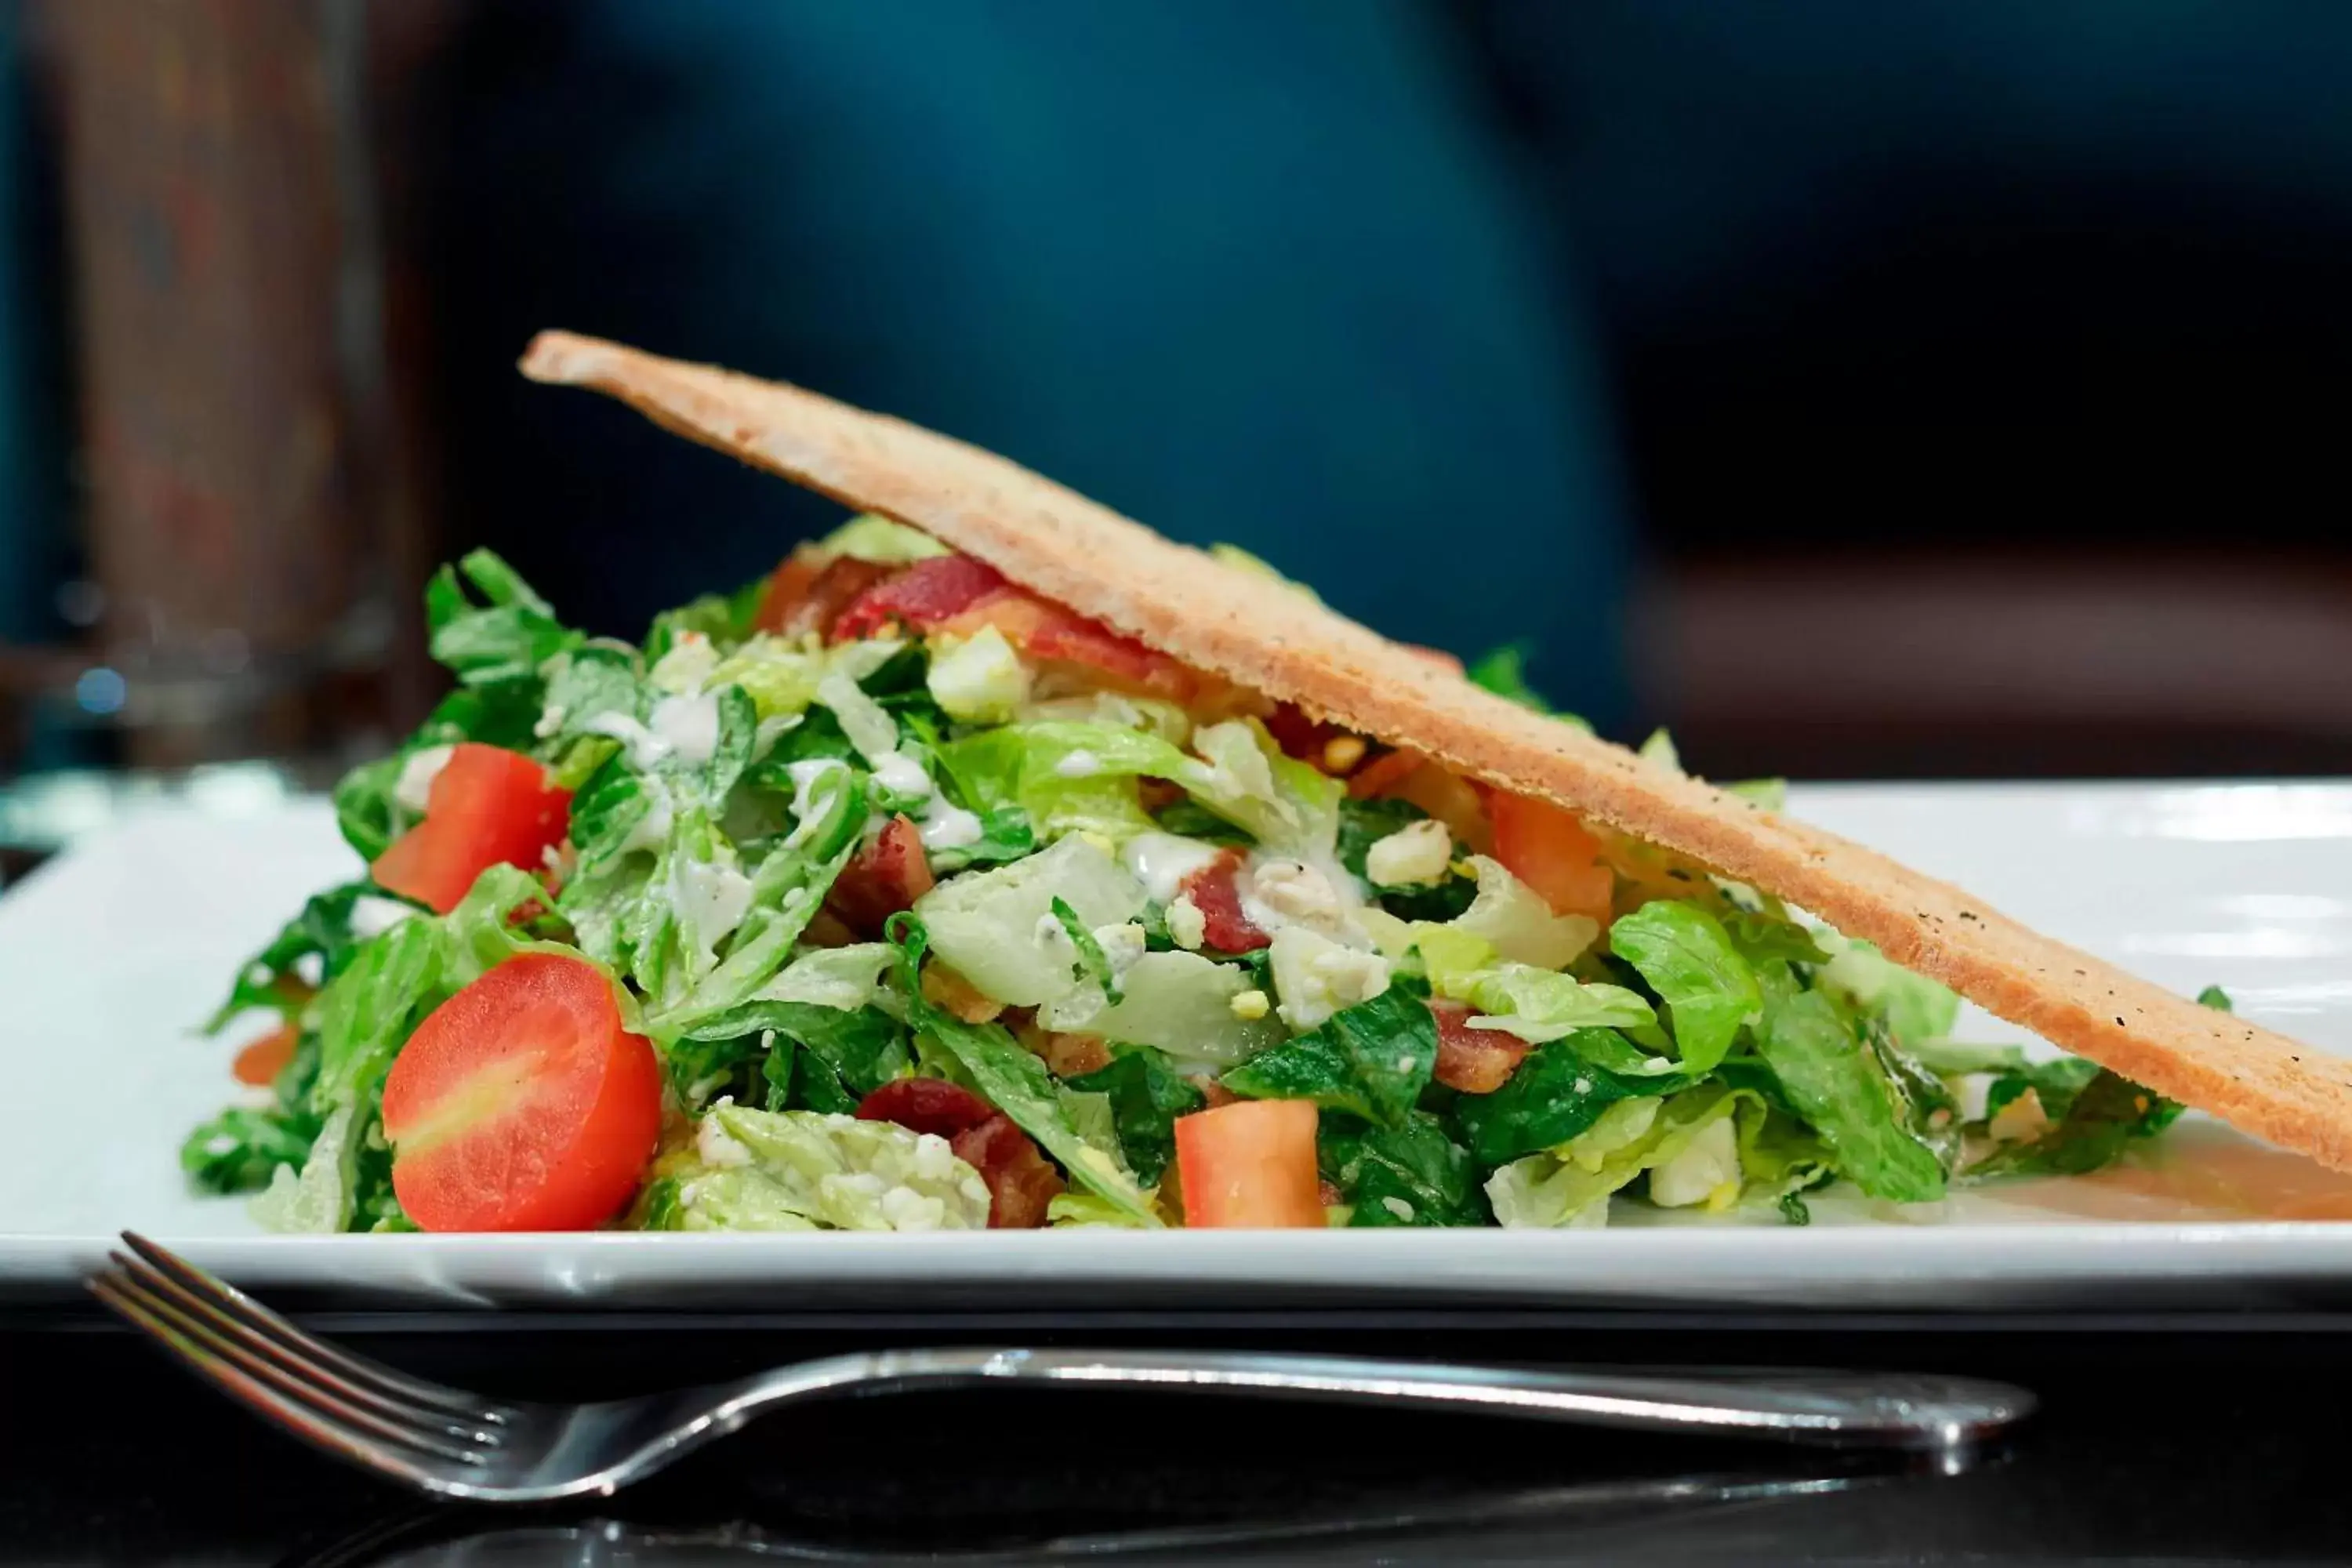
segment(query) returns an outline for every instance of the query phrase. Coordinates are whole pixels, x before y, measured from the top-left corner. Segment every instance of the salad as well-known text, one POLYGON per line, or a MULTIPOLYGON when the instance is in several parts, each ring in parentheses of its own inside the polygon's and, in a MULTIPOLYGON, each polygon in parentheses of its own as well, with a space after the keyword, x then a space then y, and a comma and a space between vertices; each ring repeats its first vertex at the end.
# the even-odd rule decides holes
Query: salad
MULTIPOLYGON (((290 1231, 933 1229, 1056 1226, 1601 1226, 1616 1203, 1807 1220, 1806 1194, 1833 1181, 1896 1203, 1934 1202, 1959 1183, 2092 1170, 2168 1124, 2179 1108, 2092 1063, 1953 1043, 1954 994, 1705 866, 1180 664, 900 524, 869 514, 795 552, 769 580, 659 616, 641 646, 582 634, 487 552, 442 571, 426 595, 432 649, 457 687, 396 752, 352 771, 333 794, 339 825, 367 874, 314 897, 242 971, 210 1028, 273 1015, 235 1066, 256 1095, 190 1133, 182 1163, 202 1190, 248 1194, 267 1226, 290 1231)), ((1478 683, 1539 708, 1508 649, 1473 668, 1478 683)), ((1663 734, 1643 749, 1648 766, 1679 769, 1663 734)))

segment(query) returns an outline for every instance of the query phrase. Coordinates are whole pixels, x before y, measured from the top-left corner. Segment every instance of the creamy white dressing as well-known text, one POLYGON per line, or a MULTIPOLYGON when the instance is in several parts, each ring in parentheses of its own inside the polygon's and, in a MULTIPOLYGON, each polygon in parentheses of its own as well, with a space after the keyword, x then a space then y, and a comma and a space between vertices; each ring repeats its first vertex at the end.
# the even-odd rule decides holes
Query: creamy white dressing
POLYGON ((1095 776, 1102 771, 1101 760, 1093 752, 1084 749, 1076 749, 1068 752, 1055 763, 1053 771, 1057 777, 1067 779, 1082 779, 1095 776))
POLYGON ((642 772, 647 772, 671 754, 673 747, 670 742, 648 729, 646 725, 631 715, 617 711, 609 711, 593 716, 583 727, 585 732, 603 735, 621 742, 627 752, 633 765, 642 772))
POLYGON ((631 829, 617 851, 624 855, 641 850, 658 851, 667 840, 674 825, 674 809, 667 789, 657 778, 649 775, 641 782, 649 801, 648 809, 631 829))
POLYGON ((812 793, 818 780, 830 771, 846 766, 835 758, 811 758, 789 763, 785 770, 793 786, 792 810, 795 818, 805 819, 809 811, 812 793))
POLYGON ((903 752, 894 751, 873 762, 872 775, 885 789, 900 795, 929 796, 933 792, 933 785, 929 776, 916 760, 903 752))
POLYGON ((919 836, 926 847, 931 849, 963 848, 978 843, 983 835, 983 826, 978 815, 967 809, 955 806, 934 795, 919 825, 919 836))
POLYGON ((411 754, 404 763, 394 785, 394 797, 396 803, 407 810, 421 814, 427 810, 431 786, 453 754, 454 745, 445 744, 423 748, 411 754))
POLYGON ((653 735, 681 761, 695 767, 709 763, 716 751, 720 725, 717 693, 696 695, 664 697, 653 709, 649 727, 653 735))
POLYGON ((1163 904, 1172 903, 1181 893, 1183 882, 1195 873, 1217 863, 1223 850, 1203 841, 1160 832, 1145 832, 1128 840, 1121 849, 1121 859, 1127 870, 1141 883, 1150 900, 1163 904))
POLYGON ((730 865, 680 858, 673 872, 673 896, 705 963, 714 958, 717 947, 739 927, 751 908, 753 893, 752 880, 730 865))

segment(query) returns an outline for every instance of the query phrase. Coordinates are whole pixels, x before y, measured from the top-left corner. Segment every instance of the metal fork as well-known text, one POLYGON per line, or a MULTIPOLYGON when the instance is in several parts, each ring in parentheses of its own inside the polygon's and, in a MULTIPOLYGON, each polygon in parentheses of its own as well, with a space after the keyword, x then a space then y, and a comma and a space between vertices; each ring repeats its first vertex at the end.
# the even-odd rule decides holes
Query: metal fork
POLYGON ((430 1495, 488 1502, 530 1502, 614 1492, 778 1405, 848 1395, 870 1395, 1007 1382, 1240 1394, 1496 1414, 1610 1426, 1927 1453, 1949 1465, 2032 1413, 2031 1393, 1998 1383, 1952 1377, 1816 1372, 1727 1373, 1538 1371, 1314 1355, 1203 1352, 974 1348, 892 1350, 811 1360, 739 1380, 627 1399, 572 1405, 499 1400, 412 1377, 311 1336, 245 1294, 145 1238, 126 1231, 110 1267, 88 1283, 102 1302, 163 1342, 201 1376, 313 1445, 430 1495))

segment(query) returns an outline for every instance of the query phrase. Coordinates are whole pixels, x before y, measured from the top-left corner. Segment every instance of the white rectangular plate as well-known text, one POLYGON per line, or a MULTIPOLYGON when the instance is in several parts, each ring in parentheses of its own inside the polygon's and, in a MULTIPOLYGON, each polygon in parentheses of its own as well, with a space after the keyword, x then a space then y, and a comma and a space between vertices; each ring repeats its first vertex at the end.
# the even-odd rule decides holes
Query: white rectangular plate
MULTIPOLYGON (((1422 1301, 1780 1309, 2116 1311, 2197 1307, 2352 1307, 2352 1182, 2192 1118, 2147 1157, 2092 1177, 1974 1190, 1941 1205, 1899 1208, 1827 1194, 1805 1229, 1764 1215, 1704 1224, 1622 1203, 1608 1232, 1376 1231, 1147 1234, 1099 1231, 919 1235, 367 1237, 287 1237, 259 1235, 239 1202, 190 1195, 175 1162, 184 1133, 234 1095, 226 1067, 236 1043, 193 1037, 238 963, 313 891, 355 870, 322 805, 308 802, 228 819, 180 810, 142 817, 46 868, 0 900, 0 1300, 68 1293, 122 1227, 139 1228, 248 1286, 349 1303, 425 1306, 553 1305, 755 1310, 862 1304, 923 1310, 969 1304, 1076 1310, 1134 1306, 1422 1301)), ((2328 1050, 2352 1049, 2352 784, 2277 785, 1843 786, 1800 788, 1792 811, 1965 885, 2010 912, 2184 993, 2221 982, 2245 1014, 2328 1050)), ((1962 1026, 1977 1037, 2018 1038, 2017 1032, 1973 1013, 1962 1026)))

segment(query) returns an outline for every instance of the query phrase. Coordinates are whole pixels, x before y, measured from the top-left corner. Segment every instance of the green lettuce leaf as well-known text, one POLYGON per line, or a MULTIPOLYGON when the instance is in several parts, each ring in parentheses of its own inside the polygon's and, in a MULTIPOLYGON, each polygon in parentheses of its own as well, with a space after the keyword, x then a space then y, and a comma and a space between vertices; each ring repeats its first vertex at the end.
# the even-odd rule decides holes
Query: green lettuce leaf
POLYGON ((1205 1096, 1197 1085, 1172 1070, 1160 1052, 1145 1047, 1126 1052, 1098 1071, 1066 1080, 1070 1088, 1107 1098, 1118 1143, 1138 1180, 1147 1184, 1156 1184, 1173 1158, 1173 1121, 1205 1107, 1205 1096))
POLYGON ((312 897, 265 947, 242 964, 230 994, 203 1027, 204 1034, 213 1037, 236 1017, 249 1010, 265 1009, 290 1018, 301 1011, 300 994, 310 989, 298 972, 303 959, 317 958, 320 971, 316 984, 324 986, 347 968, 361 943, 352 928, 352 914, 359 898, 378 894, 370 883, 354 881, 312 897), (281 983, 301 983, 299 992, 281 983))
POLYGON ((1350 1208, 1350 1227, 1479 1226, 1492 1217, 1471 1155, 1450 1137, 1439 1119, 1426 1110, 1413 1110, 1396 1127, 1372 1125, 1342 1116, 1326 1117, 1318 1139, 1319 1162, 1350 1208))
POLYGON ((479 688, 537 682, 541 667, 556 655, 577 647, 585 639, 556 620, 551 606, 501 559, 488 550, 475 550, 452 567, 446 566, 427 584, 426 606, 430 652, 467 687, 479 688))
POLYGON ((1615 1052, 1625 1043, 1607 1030, 1591 1030, 1538 1046, 1503 1085, 1490 1095, 1462 1097, 1454 1109, 1455 1118, 1479 1163, 1489 1168, 1568 1142, 1590 1130, 1620 1101, 1659 1097, 1691 1086, 1690 1078, 1622 1075, 1594 1064, 1587 1051, 1615 1052))
POLYGON ((1764 1017, 1756 1032, 1758 1047, 1798 1113, 1817 1131, 1830 1151, 1838 1173, 1873 1196, 1905 1202, 1933 1202, 1946 1194, 1946 1166, 1909 1130, 1909 1107, 1879 1059, 1830 993, 1803 989, 1784 963, 1768 964, 1758 973, 1765 999, 1764 1017))
POLYGON ((1881 1016, 1896 1039, 1907 1047, 1918 1041, 1948 1036, 1958 1015, 1959 998, 1947 987, 1896 965, 1868 942, 1823 933, 1824 944, 1833 949, 1833 956, 1817 976, 1816 984, 1863 1010, 1881 1016))
POLYGON ((1728 1052, 1740 1029, 1761 1017, 1762 996, 1754 973, 1715 917, 1692 903, 1655 900, 1617 920, 1608 931, 1611 949, 1636 969, 1668 1006, 1671 1028, 1685 1069, 1697 1075, 1711 1070, 1728 1052))
POLYGON ((1432 1079, 1437 1053, 1437 1026, 1423 998, 1400 984, 1376 996, 1339 1012, 1314 1029, 1263 1051, 1223 1075, 1221 1081, 1235 1093, 1255 1099, 1300 1099, 1391 1129, 1401 1127, 1432 1079))
POLYGON ((1042 1059, 1021 1046, 1002 1025, 967 1023, 932 1005, 922 994, 919 971, 929 940, 922 919, 904 912, 891 918, 891 936, 900 948, 899 984, 920 1047, 927 1045, 951 1060, 971 1086, 1040 1144, 1073 1178, 1150 1228, 1161 1224, 1131 1176, 1080 1135, 1057 1093, 1057 1087, 1042 1059))

